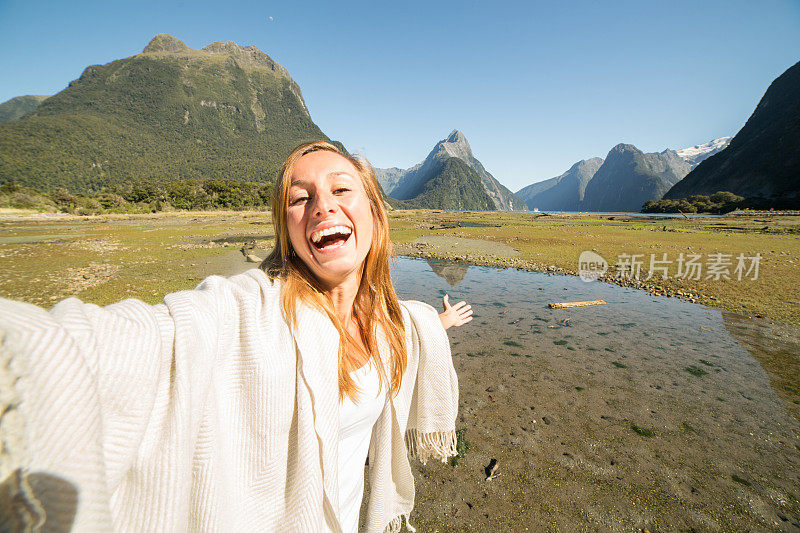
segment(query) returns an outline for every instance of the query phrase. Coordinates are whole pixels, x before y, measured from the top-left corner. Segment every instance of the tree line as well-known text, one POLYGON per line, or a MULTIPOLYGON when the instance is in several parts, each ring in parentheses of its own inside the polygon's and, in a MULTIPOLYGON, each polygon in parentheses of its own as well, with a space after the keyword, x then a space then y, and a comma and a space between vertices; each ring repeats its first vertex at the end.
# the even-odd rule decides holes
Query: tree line
POLYGON ((110 213, 142 213, 179 210, 260 210, 269 208, 274 187, 273 183, 252 182, 221 178, 211 178, 198 180, 189 179, 177 180, 133 180, 120 184, 109 185, 94 193, 73 193, 62 187, 51 191, 42 191, 13 182, 7 182, 0 185, 0 207, 26 209, 82 215, 90 215, 110 213))
POLYGON ((728 191, 719 191, 709 196, 703 195, 695 195, 680 199, 663 199, 656 201, 649 200, 644 203, 642 209, 641 213, 700 213, 723 214, 745 206, 745 198, 728 191))

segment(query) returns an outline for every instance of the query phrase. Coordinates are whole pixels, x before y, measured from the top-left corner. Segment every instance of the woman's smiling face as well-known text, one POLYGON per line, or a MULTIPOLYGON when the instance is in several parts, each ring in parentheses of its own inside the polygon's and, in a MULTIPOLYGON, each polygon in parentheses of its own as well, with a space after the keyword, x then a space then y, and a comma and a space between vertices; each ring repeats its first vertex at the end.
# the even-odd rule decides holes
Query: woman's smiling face
POLYGON ((370 204, 358 171, 345 157, 330 151, 321 150, 306 154, 298 159, 293 168, 288 197, 287 224, 290 242, 295 251, 326 289, 341 285, 348 280, 358 282, 365 258, 370 249, 373 236, 373 218, 370 204))

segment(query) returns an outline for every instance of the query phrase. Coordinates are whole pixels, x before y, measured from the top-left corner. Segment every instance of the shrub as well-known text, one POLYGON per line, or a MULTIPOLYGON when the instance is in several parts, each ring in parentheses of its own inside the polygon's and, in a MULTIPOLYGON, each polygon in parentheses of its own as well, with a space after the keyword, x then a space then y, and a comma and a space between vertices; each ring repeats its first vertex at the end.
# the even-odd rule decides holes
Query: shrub
POLYGON ((700 195, 693 195, 679 200, 671 199, 663 199, 656 202, 651 201, 647 201, 643 204, 641 212, 645 213, 675 213, 679 212, 688 213, 710 213, 719 214, 731 211, 744 204, 745 200, 744 198, 728 191, 719 191, 710 196, 700 195))
POLYGON ((72 212, 78 204, 78 198, 70 193, 64 188, 58 188, 50 194, 50 198, 58 209, 67 212, 72 212))
POLYGON ((450 458, 450 466, 457 466, 459 458, 463 458, 467 451, 470 449, 471 445, 466 438, 466 428, 463 428, 456 430, 456 455, 450 458))

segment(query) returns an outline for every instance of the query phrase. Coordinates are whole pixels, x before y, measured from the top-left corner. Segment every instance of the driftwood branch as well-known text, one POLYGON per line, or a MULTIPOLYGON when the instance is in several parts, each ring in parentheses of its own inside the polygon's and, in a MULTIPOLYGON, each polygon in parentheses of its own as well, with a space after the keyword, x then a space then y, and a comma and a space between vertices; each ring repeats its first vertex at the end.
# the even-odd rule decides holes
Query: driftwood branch
POLYGON ((552 309, 558 309, 590 306, 606 304, 605 300, 595 300, 591 301, 566 302, 554 303, 549 303, 548 307, 552 309))

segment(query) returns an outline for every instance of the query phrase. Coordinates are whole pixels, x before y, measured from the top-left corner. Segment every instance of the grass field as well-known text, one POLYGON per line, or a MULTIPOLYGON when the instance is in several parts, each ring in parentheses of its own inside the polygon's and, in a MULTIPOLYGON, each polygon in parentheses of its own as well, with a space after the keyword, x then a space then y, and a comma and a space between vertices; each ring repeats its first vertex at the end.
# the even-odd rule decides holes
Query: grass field
MULTIPOLYGON (((647 275, 650 255, 670 261, 667 280, 659 273, 648 282, 625 279, 616 282, 689 299, 726 310, 800 324, 800 217, 656 219, 503 213, 420 211, 394 211, 390 215, 392 237, 399 253, 558 273, 577 274, 579 253, 592 249, 613 265, 621 254, 643 254, 642 279, 647 275), (730 254, 729 279, 707 279, 705 267, 698 281, 676 277, 678 254, 700 254, 705 264, 709 254, 730 254), (752 272, 738 281, 733 271, 738 254, 750 257, 761 254, 757 280, 752 272), (466 239, 478 239, 518 250, 517 256, 491 252, 491 246, 472 251, 466 239), (414 244, 417 239, 433 236, 456 243, 451 247, 414 244)), ((148 215, 109 215, 94 217, 58 217, 6 213, 0 221, 0 295, 46 306, 71 295, 101 305, 132 296, 154 304, 166 293, 192 287, 206 275, 232 273, 226 265, 244 260, 238 250, 243 241, 256 240, 262 258, 274 239, 269 212, 185 212, 148 215)))
POLYGON ((658 270, 651 281, 638 283, 629 279, 620 282, 688 299, 719 308, 800 324, 800 217, 708 218, 633 219, 629 217, 556 216, 510 213, 462 213, 434 212, 397 212, 392 216, 393 238, 403 253, 444 258, 455 258, 486 265, 509 266, 525 269, 577 274, 579 254, 585 250, 593 250, 613 265, 620 254, 643 254, 642 280, 646 277, 651 253, 657 258, 671 260, 666 280, 658 270), (428 235, 441 235, 488 240, 508 245, 520 251, 517 258, 503 259, 486 254, 473 254, 468 250, 440 250, 403 245, 428 235), (709 254, 730 254, 729 280, 708 278, 704 268, 699 280, 676 278, 679 253, 701 255, 705 264, 709 254), (753 272, 737 280, 734 271, 737 255, 752 257, 760 253, 758 278, 753 280, 753 272))

